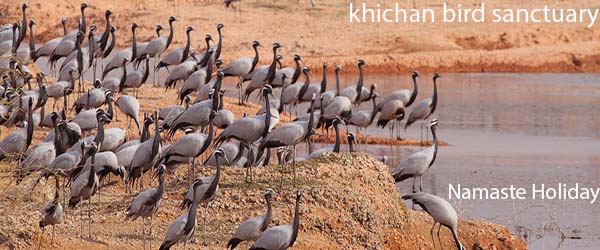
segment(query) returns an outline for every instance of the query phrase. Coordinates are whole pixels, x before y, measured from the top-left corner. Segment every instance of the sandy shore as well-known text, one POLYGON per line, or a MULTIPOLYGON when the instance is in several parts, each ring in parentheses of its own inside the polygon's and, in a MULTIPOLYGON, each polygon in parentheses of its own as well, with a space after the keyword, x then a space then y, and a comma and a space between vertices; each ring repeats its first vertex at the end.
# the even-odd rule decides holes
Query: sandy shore
MULTIPOLYGON (((209 33, 217 38, 216 23, 225 23, 223 50, 223 57, 226 62, 241 56, 252 56, 251 40, 259 40, 265 45, 261 52, 261 63, 268 63, 271 59, 270 44, 275 41, 282 43, 286 64, 292 64, 292 53, 300 53, 308 65, 317 66, 323 61, 333 62, 345 66, 347 73, 355 70, 355 60, 363 57, 368 63, 367 72, 408 72, 412 70, 450 72, 600 72, 600 24, 588 29, 585 24, 500 24, 496 23, 426 24, 349 24, 349 5, 343 1, 318 1, 316 8, 310 8, 309 1, 244 1, 241 14, 235 17, 231 9, 227 12, 220 2, 210 3, 191 1, 141 1, 136 7, 136 1, 107 0, 101 2, 91 1, 87 13, 90 18, 87 22, 96 24, 102 33, 104 25, 103 14, 105 9, 113 10, 112 24, 117 28, 118 49, 131 45, 130 25, 133 21, 140 25, 138 37, 142 42, 154 37, 154 26, 159 23, 167 27, 168 15, 176 15, 179 21, 175 23, 175 38, 172 48, 183 46, 185 39, 184 28, 190 24, 198 30, 192 33, 192 45, 200 49, 204 48, 204 34, 209 33)), ((38 24, 34 26, 37 42, 41 43, 61 34, 60 16, 70 16, 69 29, 74 29, 79 15, 79 0, 55 1, 30 0, 30 18, 36 19, 38 24)), ((21 18, 18 3, 12 0, 0 4, 0 23, 10 23, 21 18)), ((518 5, 497 0, 486 1, 487 8, 535 7, 534 3, 522 3, 518 5)), ((577 7, 594 8, 594 3, 584 0, 548 4, 552 7, 577 7)), ((441 1, 429 1, 424 7, 439 10, 441 1)), ((367 0, 368 5, 375 2, 367 0)))

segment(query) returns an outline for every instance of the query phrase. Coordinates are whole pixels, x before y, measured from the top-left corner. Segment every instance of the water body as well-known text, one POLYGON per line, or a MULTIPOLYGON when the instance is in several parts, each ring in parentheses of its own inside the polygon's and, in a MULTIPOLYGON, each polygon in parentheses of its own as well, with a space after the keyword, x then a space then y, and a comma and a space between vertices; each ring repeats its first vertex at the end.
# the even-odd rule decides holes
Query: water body
MULTIPOLYGON (((554 186, 562 183, 587 187, 600 188, 600 103, 600 74, 487 74, 444 74, 439 83, 439 105, 435 115, 439 121, 438 134, 440 139, 449 142, 450 146, 440 148, 437 160, 424 179, 424 190, 449 199, 449 184, 460 184, 464 187, 524 187, 530 190, 532 184, 554 186)), ((526 200, 472 200, 452 201, 463 217, 485 219, 509 227, 511 231, 526 237, 530 249, 596 249, 600 241, 600 200, 593 204, 583 200, 532 200, 530 191, 526 200), (560 240, 561 231, 568 239, 560 240)), ((379 93, 383 96, 392 91, 401 88, 412 88, 411 79, 406 75, 367 75, 365 84, 377 83, 379 93)), ((388 155, 393 166, 421 147, 373 145, 361 145, 360 150, 379 156, 388 155)), ((430 76, 425 76, 419 80, 419 94, 417 101, 432 96, 432 82, 430 76)), ((402 137, 420 138, 421 129, 418 123, 401 132, 402 137)), ((387 129, 370 128, 367 133, 382 136, 390 136, 387 129)), ((398 186, 403 194, 412 191, 412 181, 406 181, 398 186)), ((342 77, 342 83, 354 83, 357 77, 351 75, 342 77)), ((371 104, 364 103, 360 109, 371 109, 371 104)), ((335 79, 331 78, 328 82, 333 85, 335 79)), ((298 110, 307 110, 305 105, 298 110)))

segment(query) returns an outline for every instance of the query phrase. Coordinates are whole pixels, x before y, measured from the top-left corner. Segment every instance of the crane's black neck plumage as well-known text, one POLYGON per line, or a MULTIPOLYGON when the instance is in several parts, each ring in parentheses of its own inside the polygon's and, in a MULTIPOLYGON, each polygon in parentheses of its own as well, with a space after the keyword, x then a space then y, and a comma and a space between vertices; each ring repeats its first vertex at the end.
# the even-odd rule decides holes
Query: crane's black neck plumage
POLYGON ((325 65, 324 64, 323 69, 322 80, 320 86, 320 92, 321 94, 325 92, 327 87, 327 76, 326 78, 327 66, 325 65))
POLYGON ((172 20, 169 20, 170 31, 169 36, 168 36, 166 45, 165 49, 167 49, 170 45, 172 41, 174 32, 173 25, 174 20, 170 19, 172 20))
POLYGON ((127 81, 127 76, 126 61, 124 61, 122 65, 122 76, 119 83, 119 93, 121 93, 125 87, 126 79, 127 81))
POLYGON ((215 154, 216 169, 216 173, 213 179, 204 195, 203 199, 207 199, 214 196, 216 192, 220 178, 221 172, 221 164, 219 160, 220 157, 219 154, 215 154))
POLYGON ((95 137, 94 136, 94 141, 98 147, 99 148, 100 148, 104 141, 105 132, 104 127, 104 121, 101 116, 102 115, 97 115, 98 129, 98 131, 95 137))
POLYGON ((369 125, 372 124, 376 115, 377 107, 376 98, 372 98, 373 108, 371 112, 370 120, 369 121, 369 125))
POLYGON ((187 29, 189 30, 186 30, 186 45, 184 48, 180 62, 180 63, 184 62, 187 58, 189 54, 191 43, 191 41, 190 34, 192 30, 191 29, 187 29))
POLYGON ((155 132, 152 147, 151 151, 151 155, 154 156, 158 154, 160 143, 160 133, 158 121, 158 112, 156 112, 155 115, 155 132))
POLYGON ((340 95, 340 86, 339 75, 339 71, 337 68, 335 71, 336 84, 336 88, 335 95, 336 97, 340 95))
POLYGON ((114 48, 114 47, 116 44, 115 28, 111 26, 110 33, 111 37, 111 41, 110 42, 107 46, 102 54, 103 59, 104 58, 108 57, 114 48))
POLYGON ((149 58, 146 58, 145 67, 145 69, 140 83, 142 84, 145 83, 149 75, 149 58))
POLYGON ((31 145, 32 141, 34 128, 33 119, 33 103, 32 98, 29 98, 29 104, 27 118, 27 128, 26 145, 26 149, 31 145))
POLYGON ((290 241, 289 247, 293 246, 296 240, 298 235, 299 225, 299 217, 300 205, 301 195, 299 194, 297 194, 295 210, 295 213, 292 228, 292 233, 290 241))
POLYGON ((307 91, 309 87, 310 83, 310 75, 308 71, 309 70, 305 70, 304 72, 305 76, 305 82, 301 88, 299 93, 298 96, 298 100, 304 99, 303 98, 307 91))
POLYGON ((296 67, 293 75, 291 79, 291 83, 289 84, 293 84, 296 83, 299 78, 301 74, 301 71, 300 58, 296 58, 294 59, 296 66, 296 67))
POLYGON ((248 74, 253 72, 255 68, 258 63, 259 59, 258 45, 253 45, 253 50, 254 48, 255 55, 252 62, 252 65, 248 73, 248 74))
POLYGON ((184 235, 188 235, 189 234, 194 230, 196 221, 196 216, 198 205, 198 201, 196 197, 196 192, 197 187, 201 184, 199 182, 195 182, 192 189, 194 193, 193 198, 192 204, 188 212, 188 217, 185 225, 183 231, 184 231, 184 235))
POLYGON ((30 58, 31 60, 35 60, 36 56, 35 45, 33 27, 34 23, 33 20, 29 23, 30 33, 29 47, 30 51, 30 58))
POLYGON ((207 150, 209 146, 212 142, 214 134, 214 116, 211 115, 209 118, 209 129, 206 140, 199 152, 196 156, 197 157, 199 156, 207 150))
POLYGON ((63 34, 64 36, 68 34, 68 33, 66 25, 66 21, 68 21, 66 19, 62 19, 61 21, 63 28, 63 34))
POLYGON ((100 39, 100 50, 103 52, 106 48, 108 42, 108 38, 110 33, 111 24, 110 26, 110 17, 111 13, 110 11, 106 11, 105 14, 105 29, 100 39))
POLYGON ((219 25, 217 28, 219 39, 218 37, 218 41, 214 54, 214 59, 216 60, 220 58, 221 51, 222 47, 222 30, 221 32, 222 26, 219 25))
POLYGON ((114 112, 113 107, 113 105, 112 96, 108 95, 106 99, 106 101, 108 106, 107 113, 107 117, 110 119, 108 120, 112 120, 114 112))
POLYGON ((265 79, 266 84, 272 85, 274 79, 276 74, 277 60, 277 48, 279 47, 274 46, 273 49, 273 60, 268 70, 267 75, 265 79))
POLYGON ((306 133, 305 138, 308 138, 311 134, 312 136, 312 131, 314 123, 314 106, 315 100, 314 97, 311 101, 310 110, 310 115, 306 133))
POLYGON ((211 82, 210 81, 212 77, 212 60, 210 59, 208 59, 206 63, 206 74, 205 83, 211 82))
POLYGON ((264 94, 265 106, 265 116, 264 127, 262 135, 263 138, 267 138, 266 137, 269 131, 271 116, 270 104, 269 99, 269 95, 265 90, 264 94))
POLYGON ((438 98, 437 85, 437 77, 434 77, 433 79, 434 89, 432 98, 431 109, 430 115, 431 115, 435 112, 437 105, 438 98))
POLYGON ((132 59, 137 58, 137 49, 136 32, 136 26, 132 26, 132 55, 131 60, 134 60, 132 59))
POLYGON ((358 65, 359 71, 359 78, 356 85, 356 93, 357 93, 355 101, 357 103, 359 103, 361 99, 362 90, 364 78, 363 73, 363 65, 361 64, 358 65))
POLYGON ((81 16, 80 31, 85 34, 87 32, 86 28, 85 7, 82 6, 81 9, 81 16))
POLYGON ((333 150, 334 153, 339 153, 340 151, 340 135, 339 126, 339 122, 334 122, 335 136, 335 142, 333 150))
POLYGON ((433 136, 433 140, 432 144, 433 144, 432 146, 434 150, 433 155, 433 157, 429 165, 430 168, 434 163, 435 162, 438 150, 438 140, 436 130, 436 126, 434 125, 432 126, 431 127, 431 131, 433 136))
POLYGON ((267 205, 267 210, 265 214, 265 217, 261 225, 261 229, 260 227, 261 232, 266 230, 267 229, 272 217, 272 211, 271 194, 265 194, 265 198, 267 205))
POLYGON ((413 83, 413 90, 411 94, 410 98, 407 104, 405 104, 405 107, 408 107, 412 105, 416 99, 418 92, 417 79, 416 81, 417 75, 415 74, 414 73, 412 77, 413 83))

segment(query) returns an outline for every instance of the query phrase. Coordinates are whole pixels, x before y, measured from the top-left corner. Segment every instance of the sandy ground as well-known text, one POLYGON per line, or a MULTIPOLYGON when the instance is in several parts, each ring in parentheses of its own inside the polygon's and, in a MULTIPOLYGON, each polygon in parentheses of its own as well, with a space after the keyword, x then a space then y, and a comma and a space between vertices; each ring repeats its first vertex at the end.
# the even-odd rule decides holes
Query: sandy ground
MULTIPOLYGON (((296 167, 298 187, 304 190, 301 208, 300 234, 293 249, 432 249, 429 231, 432 221, 424 212, 409 210, 400 200, 398 191, 388 173, 389 168, 368 155, 343 153, 339 155, 328 155, 318 159, 301 163, 296 167)), ((217 197, 208 210, 207 245, 202 247, 203 212, 199 212, 199 221, 194 243, 188 244, 189 249, 223 249, 233 231, 240 222, 264 211, 264 202, 261 194, 266 187, 273 187, 278 194, 273 198, 274 210, 272 225, 290 223, 294 202, 291 167, 287 167, 281 188, 277 167, 256 168, 254 184, 245 183, 243 170, 225 166, 217 197)), ((88 231, 84 232, 84 239, 79 239, 79 210, 67 210, 64 223, 57 227, 56 245, 58 249, 74 249, 84 247, 88 249, 140 249, 143 243, 141 233, 141 221, 123 222, 125 210, 134 195, 123 194, 123 184, 114 177, 94 198, 91 206, 92 216, 92 238, 87 238, 88 231)), ((50 248, 50 229, 43 233, 36 225, 37 211, 53 194, 52 181, 38 185, 32 195, 22 195, 31 189, 31 184, 36 177, 30 177, 17 187, 3 177, 0 215, 7 220, 0 227, 0 247, 12 249, 50 248)), ((469 249, 526 249, 523 240, 511 235, 505 227, 477 220, 460 220, 459 235, 464 245, 469 249)), ((153 220, 154 249, 161 242, 169 223, 184 212, 177 209, 181 199, 181 195, 187 188, 186 168, 182 167, 174 174, 167 174, 166 192, 158 213, 153 220)), ((445 228, 442 232, 442 241, 445 249, 453 249, 453 242, 450 234, 445 228)), ((8 175, 11 165, 2 164, 2 175, 8 175)), ((201 169, 204 175, 214 175, 214 169, 201 169)), ((87 207, 84 206, 84 220, 87 224, 87 207)), ((248 246, 243 243, 240 249, 248 246)))
MULTIPOLYGON (((309 1, 243 1, 242 12, 235 15, 232 10, 225 10, 221 1, 185 1, 181 0, 161 1, 125 1, 108 0, 104 1, 89 1, 90 7, 88 13, 92 23, 96 24, 101 32, 104 28, 103 11, 110 8, 115 13, 111 21, 117 29, 118 48, 131 45, 130 28, 132 21, 140 24, 139 39, 143 41, 154 37, 154 28, 158 23, 168 27, 167 20, 170 15, 175 15, 179 21, 175 23, 175 36, 173 48, 183 46, 185 39, 185 26, 194 26, 198 31, 192 33, 193 46, 204 49, 204 34, 209 33, 217 37, 215 25, 222 22, 225 26, 223 33, 223 57, 226 62, 237 57, 252 55, 251 40, 259 40, 265 45, 261 52, 261 63, 268 63, 271 59, 270 44, 275 41, 281 42, 287 64, 292 64, 292 53, 301 53, 308 65, 317 66, 323 61, 334 62, 345 66, 346 71, 356 70, 355 61, 360 57, 367 61, 369 72, 407 72, 418 69, 424 72, 490 72, 494 71, 515 72, 600 72, 600 25, 596 24, 591 29, 582 24, 530 24, 525 23, 509 24, 487 23, 383 24, 365 24, 349 23, 349 7, 347 1, 318 1, 315 8, 310 7, 309 1)), ((37 42, 41 43, 61 34, 60 16, 70 16, 69 29, 77 28, 76 21, 79 16, 79 0, 30 0, 30 17, 36 19, 38 24, 34 26, 37 42)), ((0 23, 9 23, 20 19, 20 1, 8 0, 0 4, 0 23)), ((528 3, 494 0, 490 0, 486 2, 486 9, 498 8, 538 7, 535 2, 528 3)), ((589 0, 546 3, 551 7, 564 8, 598 8, 597 3, 589 0)), ((441 12, 441 0, 423 2, 417 1, 417 7, 428 7, 441 12)), ((400 1, 402 7, 409 8, 408 1, 400 1)), ((376 1, 366 0, 367 5, 376 1)), ((447 1, 454 5, 458 1, 447 1)), ((461 1, 467 7, 472 5, 461 1)))

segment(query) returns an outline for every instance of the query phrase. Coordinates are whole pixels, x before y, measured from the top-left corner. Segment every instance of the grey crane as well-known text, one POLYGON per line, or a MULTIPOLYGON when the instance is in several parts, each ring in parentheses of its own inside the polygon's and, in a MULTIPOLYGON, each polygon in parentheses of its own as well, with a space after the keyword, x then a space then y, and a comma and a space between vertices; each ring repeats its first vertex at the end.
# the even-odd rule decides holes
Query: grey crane
MULTIPOLYGON (((48 170, 42 170, 40 178, 43 177, 48 178, 51 173, 65 173, 64 176, 68 176, 72 171, 80 165, 85 164, 85 156, 87 145, 88 144, 85 142, 80 143, 81 151, 76 150, 68 151, 59 155, 58 154, 50 165, 48 170)), ((66 193, 65 188, 67 180, 63 180, 63 184, 62 187, 65 206, 66 206, 66 193)))
POLYGON ((334 97, 327 103, 325 103, 325 99, 328 95, 321 95, 320 102, 321 106, 321 110, 319 119, 319 123, 316 127, 321 127, 324 123, 326 130, 330 127, 332 120, 337 117, 340 117, 346 120, 351 116, 352 101, 349 97, 342 95, 339 89, 339 72, 343 68, 337 65, 335 70, 336 80, 336 93, 334 97))
MULTIPOLYGON (((165 81, 164 85, 166 89, 173 87, 180 81, 184 81, 196 70, 198 63, 194 55, 191 56, 193 57, 173 67, 165 81)), ((208 67, 203 71, 208 71, 212 70, 212 65, 208 62, 208 67)), ((210 55, 212 52, 212 48, 208 53, 210 55)))
POLYGON ((430 124, 430 128, 432 132, 433 138, 433 142, 432 146, 426 148, 416 152, 411 155, 400 163, 398 167, 394 168, 391 172, 396 182, 401 182, 409 178, 413 178, 413 192, 416 192, 415 185, 417 176, 420 181, 419 189, 422 193, 422 177, 426 172, 434 163, 436 159, 438 148, 438 141, 436 131, 436 127, 438 123, 436 119, 433 119, 430 124))
POLYGON ((259 59, 258 47, 261 46, 259 41, 253 41, 252 44, 255 53, 255 57, 245 57, 239 58, 233 61, 229 64, 224 67, 222 71, 226 77, 232 76, 239 77, 238 87, 239 91, 239 104, 243 104, 242 93, 242 86, 243 82, 247 79, 252 79, 247 76, 254 71, 259 59))
MULTIPOLYGON (((122 66, 123 59, 127 59, 129 61, 133 61, 138 56, 138 52, 143 51, 148 44, 147 42, 138 43, 136 37, 136 30, 138 27, 137 23, 133 23, 131 28, 132 32, 132 46, 124 49, 116 53, 105 67, 103 71, 102 78, 103 80, 107 76, 109 72, 122 66)), ((157 25, 156 28, 157 37, 160 37, 160 31, 165 28, 161 25, 157 25)))
POLYGON ((364 143, 368 143, 368 130, 367 132, 368 127, 372 124, 376 115, 377 105, 376 101, 377 93, 375 93, 375 96, 371 99, 373 103, 373 107, 372 110, 363 110, 356 112, 352 113, 347 122, 346 123, 347 125, 351 125, 356 126, 357 130, 360 129, 364 129, 365 139, 364 143))
MULTIPOLYGON (((98 124, 96 119, 93 119, 96 117, 96 113, 98 109, 91 109, 84 111, 80 112, 77 116, 71 119, 70 122, 77 123, 82 131, 89 131, 93 129, 97 128, 98 124)), ((108 108, 106 112, 109 119, 112 119, 113 115, 113 96, 111 92, 107 93, 106 103, 108 104, 108 108)))
POLYGON ((305 76, 305 82, 303 83, 296 83, 283 88, 282 90, 283 92, 281 95, 279 113, 283 112, 284 106, 285 105, 293 105, 295 106, 299 101, 299 95, 304 85, 308 86, 310 83, 310 69, 308 66, 304 66, 302 70, 305 76))
POLYGON ((363 66, 366 65, 365 61, 361 59, 359 59, 357 65, 358 65, 359 73, 359 77, 356 84, 345 88, 340 92, 340 95, 344 96, 351 100, 352 102, 358 106, 362 100, 361 100, 363 95, 368 95, 369 91, 365 88, 363 87, 364 79, 364 75, 363 66))
POLYGON ((276 75, 277 68, 278 62, 278 57, 277 50, 283 46, 280 43, 276 42, 273 45, 273 59, 271 65, 270 65, 266 76, 264 80, 265 84, 272 85, 275 79, 276 75))
POLYGON ((190 53, 191 42, 190 41, 190 33, 195 29, 189 25, 186 29, 186 46, 178 48, 172 50, 165 55, 155 67, 155 71, 159 70, 160 68, 165 67, 168 71, 168 66, 175 65, 182 63, 187 59, 190 53))
POLYGON ((311 84, 309 85, 308 81, 303 85, 301 90, 300 91, 298 99, 299 102, 309 102, 312 98, 313 95, 315 95, 320 99, 321 94, 325 92, 326 91, 327 83, 326 73, 327 71, 327 64, 325 61, 323 64, 323 72, 322 81, 318 83, 311 84))
POLYGON ((146 231, 145 229, 146 225, 145 221, 148 217, 150 218, 149 235, 150 240, 149 244, 149 248, 152 249, 152 222, 153 216, 158 210, 160 206, 164 192, 165 187, 164 174, 166 170, 166 166, 162 164, 158 166, 157 172, 159 179, 159 184, 157 188, 150 188, 142 192, 138 193, 127 209, 127 214, 125 220, 135 220, 140 217, 142 218, 142 231, 144 235, 144 249, 146 249, 146 231))
MULTIPOLYGON (((119 87, 119 92, 121 92, 126 88, 133 88, 135 93, 136 99, 139 92, 139 88, 146 82, 149 75, 149 57, 146 55, 142 57, 145 59, 145 68, 143 72, 138 71, 134 71, 127 73, 126 78, 124 84, 121 80, 119 87)), ((124 71, 123 70, 124 74, 126 72, 125 67, 123 67, 124 71)))
POLYGON ((277 194, 271 189, 269 188, 264 191, 264 196, 266 203, 267 207, 267 211, 263 214, 250 218, 241 223, 233 234, 232 238, 228 241, 227 248, 232 250, 236 248, 238 244, 244 241, 256 241, 260 237, 261 233, 267 229, 272 217, 272 211, 271 198, 273 194, 277 194))
POLYGON ((143 174, 154 166, 158 158, 161 149, 160 132, 158 122, 158 111, 155 111, 154 115, 155 125, 155 132, 153 140, 147 140, 141 143, 135 152, 132 159, 131 165, 128 171, 127 179, 126 183, 131 183, 132 189, 138 177, 140 180, 140 185, 143 189, 143 174))
MULTIPOLYGON (((230 142, 224 143, 219 146, 220 149, 222 149, 228 161, 222 162, 221 163, 228 166, 235 166, 241 158, 246 150, 245 149, 249 147, 248 144, 242 141, 234 141, 230 142)), ((204 166, 216 166, 216 158, 215 154, 211 154, 203 163, 204 166)))
MULTIPOLYGON (((171 43, 173 38, 173 22, 178 20, 173 16, 169 17, 169 22, 170 32, 167 37, 162 36, 151 41, 148 44, 145 48, 136 59, 136 64, 137 62, 138 66, 141 61, 146 55, 154 58, 154 65, 157 65, 157 60, 163 52, 167 50, 171 43)), ((156 76, 156 70, 153 76, 154 83, 157 81, 156 76)))
POLYGON ((218 36, 219 36, 218 41, 214 54, 212 55, 213 61, 219 60, 220 58, 222 47, 222 30, 225 26, 221 23, 220 23, 215 27, 217 28, 218 36))
POLYGON ((34 125, 33 118, 33 102, 32 98, 29 98, 29 108, 27 114, 27 121, 24 127, 18 130, 12 132, 8 134, 5 138, 0 141, 0 160, 12 155, 12 154, 16 154, 20 155, 26 152, 31 144, 33 136, 34 125))
MULTIPOLYGON (((204 126, 208 125, 209 121, 209 116, 212 110, 216 110, 218 106, 218 95, 214 94, 212 99, 199 102, 192 105, 178 116, 172 123, 168 128, 170 131, 169 133, 171 137, 177 130, 192 126, 194 127, 199 126, 204 126)), ((224 76, 221 71, 217 71, 217 80, 214 85, 214 93, 219 93, 221 88, 222 81, 224 76)))
POLYGON ((59 98, 62 98, 72 93, 75 87, 75 80, 73 74, 74 76, 75 70, 70 68, 69 73, 70 77, 70 81, 59 81, 46 87, 46 91, 48 95, 48 97, 50 97, 54 99, 53 109, 57 108, 56 107, 56 103, 59 98))
POLYGON ((94 88, 88 89, 87 93, 81 95, 75 102, 73 107, 78 115, 82 110, 87 109, 99 108, 106 103, 107 97, 108 95, 114 93, 113 91, 102 88, 100 80, 96 80, 94 83, 94 88))
POLYGON ((204 204, 205 208, 204 216, 203 239, 204 243, 206 243, 206 231, 208 215, 208 209, 211 201, 215 198, 218 191, 218 187, 220 179, 221 173, 221 164, 219 160, 221 158, 227 162, 229 161, 226 156, 222 149, 217 148, 214 153, 216 158, 216 173, 214 176, 201 178, 196 178, 192 185, 193 191, 188 190, 184 197, 185 197, 183 202, 182 207, 187 207, 191 205, 192 209, 196 202, 197 203, 204 204), (201 183, 201 185, 197 185, 194 183, 201 183))
POLYGON ((122 64, 121 68, 122 73, 120 77, 112 77, 107 79, 103 79, 102 82, 102 87, 107 90, 110 90, 115 93, 118 93, 122 86, 124 87, 127 80, 128 73, 127 72, 127 63, 130 61, 126 58, 121 62, 122 64))
POLYGON ((115 103, 118 108, 129 118, 131 119, 129 123, 128 124, 128 128, 129 128, 131 124, 131 120, 133 120, 136 124, 139 135, 141 135, 141 128, 139 120, 139 113, 140 105, 139 101, 135 97, 127 95, 121 95, 116 101, 115 103))
MULTIPOLYGON (((209 129, 207 134, 197 133, 188 133, 181 137, 176 141, 172 143, 169 147, 162 152, 158 161, 156 162, 162 162, 164 161, 168 163, 171 157, 179 157, 190 158, 192 159, 192 163, 190 167, 192 171, 188 171, 193 177, 194 173, 195 165, 195 158, 199 157, 203 153, 207 150, 212 141, 214 133, 214 120, 216 116, 216 112, 212 110, 209 116, 209 129)), ((190 180, 191 178, 187 179, 190 180)))
POLYGON ((200 197, 195 193, 199 192, 196 187, 204 184, 202 180, 198 179, 193 185, 191 189, 192 195, 192 200, 191 205, 187 212, 180 216, 169 225, 167 232, 159 250, 168 250, 174 245, 183 241, 186 249, 187 246, 187 242, 192 238, 196 228, 197 218, 196 219, 197 213, 198 204, 200 197))
MULTIPOLYGON (((307 139, 311 135, 313 134, 314 112, 314 104, 316 97, 313 96, 313 100, 311 102, 311 109, 310 107, 311 116, 308 121, 296 121, 285 124, 275 129, 265 137, 258 147, 258 154, 256 159, 261 159, 264 149, 292 146, 295 152, 296 145, 307 139)), ((294 186, 295 184, 296 175, 295 168, 295 154, 293 158, 294 186)))
POLYGON ((334 89, 325 91, 325 92, 320 94, 322 98, 317 99, 317 101, 315 105, 315 108, 322 109, 326 107, 332 102, 334 98, 340 95, 341 90, 340 86, 339 73, 343 68, 339 65, 336 65, 335 68, 336 80, 334 89))
POLYGON ((393 132, 396 126, 397 122, 402 120, 405 116, 405 109, 401 100, 395 99, 385 104, 381 109, 379 118, 377 122, 377 127, 385 128, 390 121, 392 121, 392 125, 390 127, 390 137, 393 137, 393 132))
MULTIPOLYGON (((39 58, 44 57, 48 57, 60 42, 62 39, 62 37, 57 37, 48 41, 41 46, 35 51, 33 61, 36 62, 39 58)), ((68 32, 67 33, 66 23, 68 19, 69 18, 65 16, 61 18, 61 22, 63 29, 63 36, 66 36, 68 32)))
POLYGON ((54 50, 53 50, 48 59, 48 62, 52 70, 56 63, 60 58, 68 56, 75 48, 77 36, 78 37, 78 33, 81 32, 82 36, 86 33, 86 25, 85 10, 88 6, 87 3, 82 3, 80 6, 81 16, 79 26, 79 28, 75 30, 69 32, 67 35, 63 36, 61 40, 54 50))
POLYGON ((436 110, 438 100, 437 83, 437 79, 441 77, 438 73, 434 73, 432 79, 433 77, 433 86, 434 88, 432 97, 423 100, 419 102, 411 112, 409 116, 405 126, 405 130, 413 123, 419 120, 427 120, 436 110))
POLYGON ((405 108, 409 107, 413 104, 416 99, 418 92, 417 80, 420 76, 419 71, 413 71, 411 75, 413 83, 413 90, 403 89, 394 91, 385 97, 383 101, 378 103, 376 111, 378 112, 382 109, 385 104, 389 102, 397 99, 403 102, 405 108))
POLYGON ((88 202, 88 220, 89 236, 91 239, 91 197, 95 194, 98 189, 99 184, 99 180, 95 170, 95 162, 94 158, 98 148, 94 142, 90 144, 91 163, 89 171, 83 171, 72 180, 69 204, 69 208, 75 208, 79 202, 81 203, 80 210, 80 236, 83 237, 83 203, 87 198, 88 202))
POLYGON ((422 192, 402 196, 402 199, 407 200, 409 199, 423 208, 434 220, 434 224, 430 231, 430 233, 435 250, 435 241, 433 233, 435 226, 439 223, 437 236, 441 246, 442 245, 440 235, 441 226, 443 225, 448 228, 451 232, 458 250, 463 250, 465 249, 458 237, 458 215, 450 203, 446 200, 440 197, 424 192, 422 192))
POLYGON ((29 149, 25 154, 25 158, 20 162, 19 167, 19 175, 17 180, 17 184, 27 175, 35 171, 42 169, 48 168, 54 160, 56 155, 56 151, 54 143, 50 142, 40 142, 29 149))
POLYGON ((299 158, 298 160, 309 160, 320 156, 324 154, 324 153, 331 152, 338 153, 340 152, 341 142, 339 127, 339 124, 343 124, 343 120, 342 122, 340 118, 334 118, 332 122, 333 126, 335 130, 335 142, 333 147, 324 147, 309 153, 307 156, 299 158))
POLYGON ((61 224, 63 220, 63 208, 60 201, 60 197, 59 190, 60 188, 59 183, 59 179, 58 175, 55 175, 55 193, 54 198, 45 204, 40 210, 40 214, 38 222, 39 227, 43 229, 47 226, 52 226, 52 230, 51 247, 53 247, 54 243, 55 232, 55 228, 57 224, 61 224))
MULTIPOLYGON (((275 126, 278 121, 272 121, 273 112, 266 112, 261 115, 247 116, 234 122, 225 129, 217 138, 215 142, 216 145, 220 145, 225 141, 233 138, 239 140, 243 141, 249 144, 253 143, 262 137, 265 137, 270 130, 275 126)), ((263 95, 266 101, 266 110, 271 110, 269 101, 268 100, 269 95, 272 94, 272 88, 267 84, 263 89, 263 95)))
MULTIPOLYGON (((262 65, 260 66, 256 66, 255 70, 246 77, 251 77, 250 82, 244 91, 244 95, 243 97, 244 101, 248 101, 251 94, 256 90, 262 89, 265 85, 265 77, 267 76, 270 65, 262 65)), ((283 81, 277 79, 282 77, 282 74, 276 74, 276 81, 272 82, 279 84, 279 88, 283 86, 283 81)), ((279 55, 278 54, 277 58, 278 64, 283 58, 283 56, 279 55)), ((277 72, 281 72, 278 69, 277 72)), ((276 86, 271 85, 272 87, 276 86)))
POLYGON ((296 195, 296 202, 294 216, 292 223, 278 226, 270 228, 264 231, 261 235, 256 241, 250 248, 252 250, 257 250, 261 249, 270 250, 284 250, 294 245, 295 241, 297 240, 300 221, 300 206, 302 194, 302 190, 297 190, 296 195))
MULTIPOLYGON (((189 76, 184 83, 179 92, 179 98, 181 102, 187 95, 192 93, 193 91, 197 91, 196 98, 194 101, 194 103, 202 101, 209 99, 209 94, 213 88, 216 81, 216 79, 209 79, 212 77, 207 73, 210 71, 208 67, 206 67, 196 71, 189 76)), ((214 63, 218 71, 223 62, 219 59, 214 63)))

